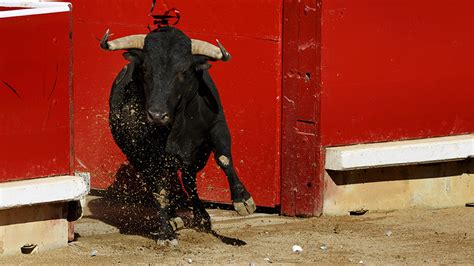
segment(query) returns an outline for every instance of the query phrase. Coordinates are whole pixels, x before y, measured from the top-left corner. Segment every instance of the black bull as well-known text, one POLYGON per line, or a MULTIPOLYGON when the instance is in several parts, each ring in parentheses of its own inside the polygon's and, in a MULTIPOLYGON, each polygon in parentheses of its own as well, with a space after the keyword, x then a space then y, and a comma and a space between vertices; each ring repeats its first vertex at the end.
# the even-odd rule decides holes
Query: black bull
MULTIPOLYGON (((175 216, 177 197, 170 197, 171 184, 179 178, 177 172, 181 170, 184 187, 192 204, 195 226, 200 230, 211 231, 210 217, 199 198, 196 187, 196 173, 204 168, 212 151, 216 161, 227 177, 230 187, 232 201, 237 212, 242 215, 253 213, 256 207, 251 196, 239 179, 234 169, 231 151, 231 138, 217 90, 207 70, 210 66, 207 60, 215 60, 202 54, 192 54, 191 41, 184 33, 175 28, 165 27, 147 34, 142 49, 126 49, 124 56, 130 63, 123 68, 114 81, 110 97, 110 115, 109 120, 111 131, 115 141, 135 169, 145 177, 158 207, 158 239, 176 239, 176 234, 170 222, 175 216)), ((101 44, 102 48, 107 48, 107 33, 101 44)))

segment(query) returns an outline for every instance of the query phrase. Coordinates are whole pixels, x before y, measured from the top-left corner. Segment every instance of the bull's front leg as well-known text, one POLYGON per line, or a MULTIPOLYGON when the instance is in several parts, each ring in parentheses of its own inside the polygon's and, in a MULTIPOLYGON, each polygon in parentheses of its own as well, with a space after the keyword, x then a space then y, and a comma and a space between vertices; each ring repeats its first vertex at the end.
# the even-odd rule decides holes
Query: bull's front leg
POLYGON ((250 194, 240 180, 237 175, 234 168, 231 152, 231 140, 228 128, 225 122, 220 122, 211 131, 211 138, 214 145, 214 155, 216 161, 227 177, 230 188, 234 209, 241 215, 247 215, 251 214, 257 209, 254 201, 250 194))
POLYGON ((231 198, 233 202, 234 209, 241 215, 247 215, 252 214, 256 210, 256 206, 253 199, 250 194, 245 187, 241 182, 236 173, 232 161, 232 157, 229 153, 215 152, 215 159, 226 175, 229 183, 231 194, 231 198))
POLYGON ((158 208, 157 232, 152 233, 157 241, 158 244, 166 244, 168 241, 172 244, 177 244, 177 239, 176 233, 170 223, 172 215, 173 207, 171 204, 170 195, 170 183, 168 178, 162 176, 152 181, 153 192, 152 192, 155 203, 158 208))
POLYGON ((168 240, 172 241, 176 239, 176 234, 173 228, 170 223, 171 216, 170 213, 170 207, 171 209, 169 198, 169 191, 165 190, 164 188, 159 191, 152 194, 158 206, 158 231, 154 234, 158 243, 168 240))

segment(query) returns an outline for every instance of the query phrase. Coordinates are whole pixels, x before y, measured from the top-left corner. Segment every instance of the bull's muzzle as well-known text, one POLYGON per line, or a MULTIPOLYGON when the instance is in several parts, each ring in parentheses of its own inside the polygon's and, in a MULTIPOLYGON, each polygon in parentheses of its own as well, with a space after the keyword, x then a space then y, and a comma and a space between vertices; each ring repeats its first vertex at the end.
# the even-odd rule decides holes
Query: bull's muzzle
POLYGON ((148 110, 147 115, 150 122, 160 125, 167 125, 171 122, 171 118, 168 112, 161 112, 152 110, 148 110))

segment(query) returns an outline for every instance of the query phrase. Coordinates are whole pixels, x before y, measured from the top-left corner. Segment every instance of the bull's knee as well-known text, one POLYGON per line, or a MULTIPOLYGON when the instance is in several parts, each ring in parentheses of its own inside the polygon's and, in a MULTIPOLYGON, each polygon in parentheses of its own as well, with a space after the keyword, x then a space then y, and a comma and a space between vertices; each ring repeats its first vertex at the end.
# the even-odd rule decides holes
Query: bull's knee
POLYGON ((217 159, 217 161, 219 165, 220 166, 224 168, 227 168, 230 164, 231 162, 229 157, 224 155, 220 155, 217 159))

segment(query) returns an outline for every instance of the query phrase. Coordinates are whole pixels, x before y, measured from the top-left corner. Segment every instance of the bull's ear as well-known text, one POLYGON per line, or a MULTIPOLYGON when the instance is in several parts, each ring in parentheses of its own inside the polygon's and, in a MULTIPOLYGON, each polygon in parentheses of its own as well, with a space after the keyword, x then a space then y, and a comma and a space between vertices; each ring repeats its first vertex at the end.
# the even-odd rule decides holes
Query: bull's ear
POLYGON ((207 70, 212 67, 212 65, 208 63, 203 64, 195 65, 195 70, 198 71, 202 71, 207 70))
POLYGON ((143 54, 142 50, 136 49, 131 49, 124 53, 123 52, 123 57, 127 60, 134 63, 141 64, 143 60, 143 54))
POLYGON ((200 72, 208 69, 211 68, 212 65, 208 63, 209 58, 205 56, 199 55, 195 55, 194 58, 194 65, 195 71, 200 72))

